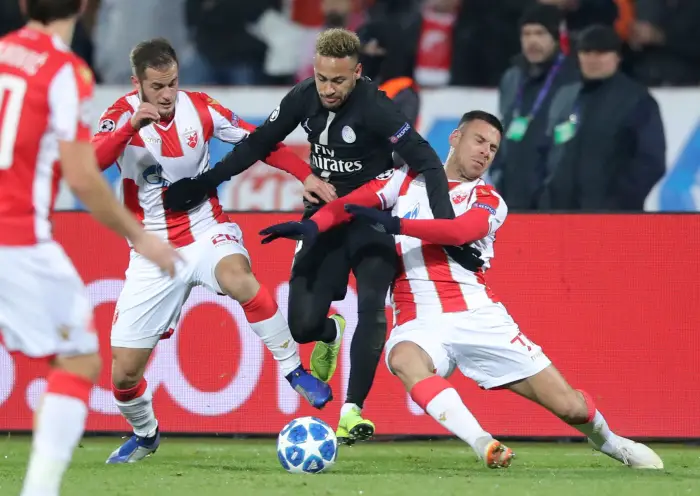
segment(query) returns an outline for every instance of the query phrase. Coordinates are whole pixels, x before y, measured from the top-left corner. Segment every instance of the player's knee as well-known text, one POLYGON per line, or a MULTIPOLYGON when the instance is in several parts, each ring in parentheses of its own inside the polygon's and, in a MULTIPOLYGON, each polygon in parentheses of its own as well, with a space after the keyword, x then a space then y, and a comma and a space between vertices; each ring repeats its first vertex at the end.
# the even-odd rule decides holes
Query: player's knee
POLYGON ((431 361, 423 349, 416 344, 408 341, 404 341, 393 346, 389 353, 388 363, 391 371, 401 379, 405 383, 411 383, 416 381, 418 377, 423 378, 431 374, 431 361))
POLYGON ((123 349, 113 350, 112 369, 112 381, 113 387, 119 390, 124 390, 132 388, 139 384, 142 380, 151 350, 135 349, 123 349))
POLYGON ((143 374, 133 370, 129 371, 115 369, 113 366, 112 377, 112 383, 114 388, 120 390, 125 390, 130 389, 138 385, 143 377, 143 374))
POLYGON ((55 364, 56 368, 63 370, 70 373, 84 378, 94 383, 99 377, 101 371, 102 363, 101 356, 97 353, 92 353, 90 354, 58 358, 55 364))
POLYGON ((386 311, 384 305, 380 308, 374 308, 370 310, 358 311, 358 322, 356 330, 356 335, 359 331, 367 343, 371 343, 373 349, 377 349, 380 354, 386 341, 387 325, 386 311))
POLYGON ((583 396, 573 389, 571 389, 565 394, 559 395, 555 413, 558 417, 568 424, 573 425, 578 425, 586 423, 589 417, 588 406, 583 396))
POLYGON ((244 302, 253 298, 261 286, 253 274, 247 259, 241 255, 232 255, 221 260, 217 265, 215 270, 215 274, 217 281, 223 292, 235 300, 240 302, 244 302))
POLYGON ((385 322, 386 295, 386 291, 378 291, 371 288, 367 289, 363 288, 358 288, 358 305, 357 303, 358 313, 368 313, 381 312, 381 317, 385 322))
POLYGON ((323 331, 326 324, 327 316, 327 310, 321 311, 313 306, 294 306, 290 305, 288 312, 288 323, 292 336, 297 343, 302 344, 317 341, 318 337, 323 331))

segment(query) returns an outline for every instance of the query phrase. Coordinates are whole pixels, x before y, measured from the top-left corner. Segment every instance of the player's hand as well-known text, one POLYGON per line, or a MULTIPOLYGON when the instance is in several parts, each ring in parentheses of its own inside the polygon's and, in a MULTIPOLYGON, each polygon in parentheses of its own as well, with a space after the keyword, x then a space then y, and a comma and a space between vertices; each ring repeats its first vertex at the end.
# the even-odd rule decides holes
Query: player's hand
POLYGON ((260 235, 266 236, 261 242, 263 245, 269 243, 279 238, 284 238, 298 240, 302 240, 309 242, 313 241, 318 234, 318 225, 312 220, 307 219, 297 222, 286 222, 267 227, 259 232, 260 235))
POLYGON ((352 204, 346 204, 345 211, 351 214, 354 218, 371 226, 378 231, 396 235, 400 234, 400 219, 392 215, 389 211, 385 211, 352 204))
POLYGON ((207 199, 209 195, 210 187, 200 176, 195 178, 185 178, 175 182, 165 189, 163 197, 163 205, 166 210, 170 210, 174 212, 183 211, 188 211, 195 207, 207 199))
POLYGON ((473 272, 477 272, 484 264, 484 262, 481 258, 481 251, 467 243, 461 246, 445 246, 444 249, 454 261, 467 270, 473 272))
POLYGON ((311 174, 304 180, 304 191, 303 195, 305 199, 311 203, 315 204, 319 204, 319 198, 326 203, 329 203, 337 198, 337 195, 335 187, 329 183, 322 180, 313 174, 311 174))
POLYGON ((131 116, 131 125, 137 131, 144 127, 160 120, 160 116, 157 109, 153 104, 146 102, 142 102, 136 112, 131 116))
POLYGON ((168 273, 171 278, 175 276, 176 268, 176 263, 183 260, 179 254, 171 245, 152 234, 144 231, 139 237, 131 240, 135 251, 143 256, 161 268, 164 272, 168 273))

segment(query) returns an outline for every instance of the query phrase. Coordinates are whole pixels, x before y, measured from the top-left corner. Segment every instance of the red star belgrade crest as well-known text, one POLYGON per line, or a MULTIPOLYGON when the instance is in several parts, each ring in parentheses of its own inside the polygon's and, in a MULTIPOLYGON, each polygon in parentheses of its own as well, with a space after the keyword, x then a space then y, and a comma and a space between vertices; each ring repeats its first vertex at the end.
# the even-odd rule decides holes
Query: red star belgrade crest
POLYGON ((185 135, 186 141, 187 141, 187 145, 191 148, 195 148, 197 146, 198 140, 198 134, 196 131, 192 131, 192 132, 185 135))

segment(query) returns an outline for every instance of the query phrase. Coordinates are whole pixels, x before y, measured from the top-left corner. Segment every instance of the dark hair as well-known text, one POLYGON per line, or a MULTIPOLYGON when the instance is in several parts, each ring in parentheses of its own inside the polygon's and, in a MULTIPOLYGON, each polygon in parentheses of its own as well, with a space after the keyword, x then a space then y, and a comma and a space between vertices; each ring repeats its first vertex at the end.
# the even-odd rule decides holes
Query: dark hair
POLYGON ((474 110, 464 114, 459 122, 459 127, 463 124, 471 122, 475 120, 480 120, 485 122, 489 124, 498 130, 502 137, 504 133, 504 129, 502 124, 500 120, 494 115, 490 113, 484 111, 478 110, 474 110))
POLYGON ((57 20, 65 19, 79 15, 81 8, 82 0, 26 0, 26 13, 29 19, 35 21, 39 22, 45 25, 57 20))
POLYGON ((175 51, 171 44, 165 38, 156 38, 150 40, 144 41, 136 45, 132 50, 130 54, 130 60, 133 74, 141 81, 145 78, 146 68, 159 69, 169 68, 172 64, 178 64, 177 56, 175 51))

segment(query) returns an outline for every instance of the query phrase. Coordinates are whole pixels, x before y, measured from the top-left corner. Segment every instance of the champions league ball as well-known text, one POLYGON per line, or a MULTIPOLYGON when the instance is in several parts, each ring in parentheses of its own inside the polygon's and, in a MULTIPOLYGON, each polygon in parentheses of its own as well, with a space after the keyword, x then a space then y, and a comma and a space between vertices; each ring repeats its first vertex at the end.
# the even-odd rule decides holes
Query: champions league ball
POLYGON ((294 419, 283 428, 278 436, 277 449, 278 458, 283 468, 290 473, 305 473, 314 474, 326 470, 335 463, 337 455, 337 439, 333 430, 328 424, 318 418, 309 416, 294 419))

